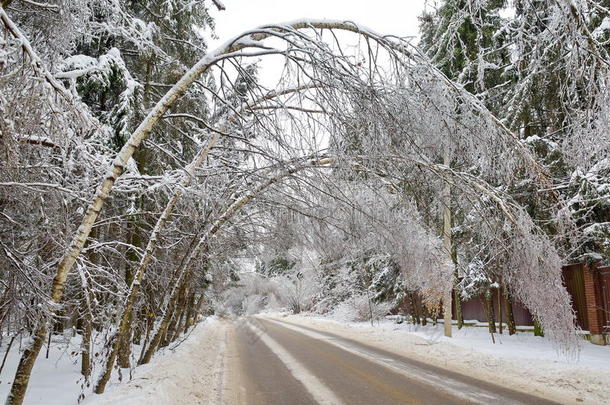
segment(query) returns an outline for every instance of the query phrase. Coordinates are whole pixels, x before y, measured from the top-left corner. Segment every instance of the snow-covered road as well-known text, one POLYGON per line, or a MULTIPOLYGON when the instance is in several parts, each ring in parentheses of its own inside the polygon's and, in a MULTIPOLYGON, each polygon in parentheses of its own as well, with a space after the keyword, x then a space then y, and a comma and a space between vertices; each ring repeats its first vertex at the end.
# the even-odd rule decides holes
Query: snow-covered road
POLYGON ((224 404, 293 404, 462 404, 469 403, 488 404, 492 403, 513 404, 550 404, 554 402, 433 366, 384 350, 330 333, 277 319, 251 318, 237 321, 231 326, 229 348, 231 358, 225 385, 234 389, 225 391, 224 404))
POLYGON ((423 337, 408 329, 411 325, 398 325, 387 322, 375 327, 364 324, 348 324, 307 316, 283 316, 277 314, 229 320, 208 319, 197 327, 186 340, 174 350, 163 353, 146 366, 136 368, 132 381, 113 384, 105 395, 88 395, 85 405, 129 404, 162 405, 202 404, 210 405, 273 404, 396 404, 519 403, 606 404, 608 396, 607 382, 610 374, 603 366, 608 360, 609 348, 586 345, 581 353, 585 363, 560 362, 545 351, 548 344, 542 339, 523 336, 503 337, 492 354, 480 339, 478 328, 457 332, 453 339, 423 337), (465 346, 464 340, 470 340, 474 346, 465 346))

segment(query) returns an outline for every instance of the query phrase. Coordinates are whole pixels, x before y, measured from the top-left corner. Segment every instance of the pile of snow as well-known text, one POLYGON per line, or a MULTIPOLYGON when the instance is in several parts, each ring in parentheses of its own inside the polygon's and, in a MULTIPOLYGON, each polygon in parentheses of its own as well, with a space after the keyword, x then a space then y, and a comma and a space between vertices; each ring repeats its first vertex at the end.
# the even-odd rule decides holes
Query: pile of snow
POLYGON ((363 293, 359 295, 355 295, 339 303, 333 310, 328 313, 329 317, 335 320, 340 321, 352 322, 357 321, 376 321, 380 319, 392 309, 393 304, 389 302, 376 303, 363 293))
MULTIPOLYGON (((93 405, 120 404, 139 405, 204 404, 216 403, 221 382, 217 381, 222 373, 220 369, 224 360, 224 324, 213 318, 208 318, 199 324, 181 341, 175 342, 165 350, 157 354, 150 363, 130 370, 122 369, 122 382, 120 382, 116 371, 104 394, 98 395, 92 393, 93 384, 86 384, 80 372, 80 336, 73 337, 68 332, 63 336, 55 335, 47 359, 43 349, 34 367, 25 400, 25 405, 78 405, 80 396, 86 397, 80 404, 93 405)), ((4 398, 8 395, 20 355, 20 342, 15 341, 7 357, 6 363, 0 377, 0 398, 4 398)), ((93 370, 94 378, 100 371, 99 363, 93 370)), ((99 343, 93 352, 100 352, 99 343)), ((4 349, 0 353, 0 358, 4 356, 4 349)))
MULTIPOLYGON (((67 333, 62 336, 54 334, 52 344, 46 358, 46 347, 42 350, 33 369, 28 390, 25 399, 25 404, 32 405, 40 404, 51 405, 59 405, 76 404, 79 396, 84 388, 84 380, 81 374, 78 353, 80 353, 80 336, 72 337, 67 333)), ((7 398, 21 354, 20 348, 27 344, 25 338, 22 342, 15 340, 7 356, 5 365, 0 376, 0 398, 7 398)), ((8 340, 6 337, 0 355, 4 356, 8 340)))
POLYGON ((205 322, 200 323, 185 340, 157 356, 148 364, 136 368, 134 377, 129 382, 110 385, 105 393, 101 395, 94 395, 85 400, 82 404, 87 405, 114 405, 118 404, 141 405, 152 405, 211 404, 219 402, 222 379, 222 371, 226 353, 224 343, 225 332, 223 323, 213 318, 207 318, 205 322))

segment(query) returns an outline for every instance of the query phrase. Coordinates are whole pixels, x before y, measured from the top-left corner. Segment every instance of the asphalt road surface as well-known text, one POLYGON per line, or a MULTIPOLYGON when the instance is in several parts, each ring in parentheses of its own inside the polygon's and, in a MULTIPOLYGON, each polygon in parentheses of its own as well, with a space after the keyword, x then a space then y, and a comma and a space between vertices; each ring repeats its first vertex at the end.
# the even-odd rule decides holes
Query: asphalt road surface
POLYGON ((228 332, 228 369, 224 384, 224 403, 234 405, 242 404, 255 405, 308 405, 313 404, 358 405, 420 404, 430 405, 448 404, 556 404, 554 402, 502 387, 491 382, 479 380, 430 365, 329 333, 282 321, 257 318, 247 318, 235 321, 228 332))

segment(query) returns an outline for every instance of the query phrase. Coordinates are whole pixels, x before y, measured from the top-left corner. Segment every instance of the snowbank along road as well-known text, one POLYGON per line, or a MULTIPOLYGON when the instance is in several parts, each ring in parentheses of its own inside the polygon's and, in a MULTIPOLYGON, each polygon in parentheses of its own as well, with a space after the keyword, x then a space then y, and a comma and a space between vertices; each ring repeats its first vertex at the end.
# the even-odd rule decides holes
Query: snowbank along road
POLYGON ((229 327, 227 337, 227 368, 224 379, 221 402, 225 404, 247 404, 252 405, 275 404, 330 404, 337 405, 380 404, 553 404, 554 402, 436 367, 349 339, 308 327, 284 321, 252 317, 235 321, 229 327))

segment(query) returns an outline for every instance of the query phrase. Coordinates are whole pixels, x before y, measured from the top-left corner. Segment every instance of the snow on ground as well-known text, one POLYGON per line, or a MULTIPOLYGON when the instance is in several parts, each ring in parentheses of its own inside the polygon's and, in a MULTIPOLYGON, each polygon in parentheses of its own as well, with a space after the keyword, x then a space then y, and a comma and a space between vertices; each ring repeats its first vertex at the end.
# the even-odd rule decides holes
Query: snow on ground
MULTIPOLYGON (((225 354, 223 343, 224 339, 225 324, 213 318, 208 318, 195 327, 181 343, 174 343, 167 349, 157 354, 149 364, 137 367, 131 371, 127 369, 122 370, 123 382, 119 382, 117 372, 113 372, 113 379, 102 396, 91 393, 92 387, 84 387, 84 381, 80 374, 79 337, 55 336, 47 360, 44 347, 35 365, 25 399, 25 405, 77 405, 79 396, 84 392, 87 398, 80 404, 93 405, 127 404, 132 405, 210 404, 217 402, 215 398, 220 387, 220 377, 225 354)), ((8 354, 6 364, 0 376, 0 400, 8 395, 16 367, 20 357, 18 340, 16 341, 8 354)), ((0 350, 0 362, 5 351, 0 350)), ((100 373, 99 363, 94 371, 100 373)))
POLYGON ((223 372, 226 353, 224 344, 226 332, 224 323, 212 318, 208 318, 194 329, 188 337, 173 350, 168 350, 154 358, 150 363, 136 368, 134 378, 128 382, 110 385, 103 395, 94 395, 84 401, 82 405, 114 405, 118 404, 141 405, 161 405, 208 404, 218 403, 222 386, 223 372))
MULTIPOLYGON (((42 350, 34 367, 25 401, 26 405, 34 404, 59 405, 76 404, 84 382, 80 372, 79 356, 74 355, 80 352, 80 336, 72 338, 67 332, 64 336, 54 334, 51 348, 46 358, 46 345, 42 350)), ((0 377, 0 398, 6 398, 10 390, 16 368, 20 358, 20 343, 17 339, 13 344, 7 357, 5 366, 0 377)), ((0 353, 1 358, 5 355, 5 347, 9 344, 6 338, 0 353)), ((25 339, 21 344, 25 345, 25 339)))
POLYGON ((525 331, 513 336, 494 334, 497 343, 493 343, 487 329, 478 327, 466 327, 459 331, 455 327, 453 338, 443 337, 442 325, 424 327, 404 323, 400 325, 388 320, 384 320, 372 327, 370 322, 346 323, 311 315, 267 314, 267 316, 310 327, 355 340, 431 364, 536 395, 552 399, 562 403, 607 404, 610 396, 610 346, 597 346, 584 342, 578 359, 569 359, 556 352, 549 341, 525 331))
MULTIPOLYGON (((267 314, 267 316, 328 332, 478 378, 564 403, 607 404, 610 397, 610 346, 603 347, 584 343, 578 360, 569 360, 557 353, 547 339, 535 337, 530 332, 522 332, 515 336, 495 335, 495 345, 485 328, 467 327, 459 331, 454 327, 454 337, 450 339, 442 336, 442 325, 424 327, 407 324, 399 325, 387 319, 372 327, 369 323, 345 323, 314 316, 298 315, 267 314)), ((135 369, 129 381, 129 370, 124 371, 124 381, 120 383, 114 380, 103 395, 88 394, 82 405, 128 404, 133 405, 212 404, 223 402, 224 374, 229 358, 225 345, 227 338, 227 323, 213 318, 208 318, 197 326, 181 343, 159 354, 148 364, 135 369)), ((29 405, 60 405, 76 404, 79 393, 91 391, 82 387, 83 382, 79 371, 77 338, 58 340, 51 348, 48 360, 42 355, 35 367, 26 400, 29 405)), ((0 396, 7 396, 18 359, 17 346, 8 354, 7 363, 0 377, 0 396)))

